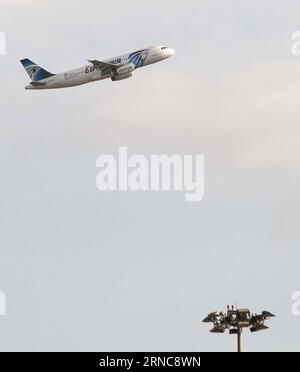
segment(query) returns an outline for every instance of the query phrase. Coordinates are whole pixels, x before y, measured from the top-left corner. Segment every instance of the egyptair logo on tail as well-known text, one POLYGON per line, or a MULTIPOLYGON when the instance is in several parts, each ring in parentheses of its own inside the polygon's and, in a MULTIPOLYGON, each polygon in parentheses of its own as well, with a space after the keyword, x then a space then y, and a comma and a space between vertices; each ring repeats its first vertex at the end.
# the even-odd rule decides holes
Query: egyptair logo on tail
POLYGON ((39 67, 34 65, 27 67, 26 70, 29 75, 32 80, 33 78, 33 77, 35 74, 39 69, 39 67))

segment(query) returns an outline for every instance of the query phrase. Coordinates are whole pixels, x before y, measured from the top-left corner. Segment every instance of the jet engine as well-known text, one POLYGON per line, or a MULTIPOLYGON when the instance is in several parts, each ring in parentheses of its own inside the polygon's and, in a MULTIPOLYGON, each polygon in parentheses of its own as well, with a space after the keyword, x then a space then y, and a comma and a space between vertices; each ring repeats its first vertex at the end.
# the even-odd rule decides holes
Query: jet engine
POLYGON ((132 73, 130 73, 124 74, 124 73, 120 75, 115 75, 111 77, 111 80, 114 81, 118 81, 130 78, 132 77, 132 73))
POLYGON ((128 74, 132 73, 135 69, 135 68, 134 64, 130 63, 125 65, 124 65, 118 68, 116 73, 117 75, 128 74))
POLYGON ((132 78, 132 73, 135 69, 135 68, 134 64, 130 63, 122 66, 118 68, 111 78, 112 81, 118 81, 130 78, 131 76, 132 78))

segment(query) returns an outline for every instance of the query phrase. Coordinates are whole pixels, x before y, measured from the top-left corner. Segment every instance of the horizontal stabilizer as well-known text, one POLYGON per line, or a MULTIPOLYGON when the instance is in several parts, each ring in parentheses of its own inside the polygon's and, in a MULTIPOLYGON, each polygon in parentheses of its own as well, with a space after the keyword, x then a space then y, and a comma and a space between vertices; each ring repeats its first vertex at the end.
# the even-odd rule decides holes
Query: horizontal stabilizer
POLYGON ((46 85, 46 83, 44 82, 34 82, 34 81, 30 83, 32 86, 37 87, 46 85))

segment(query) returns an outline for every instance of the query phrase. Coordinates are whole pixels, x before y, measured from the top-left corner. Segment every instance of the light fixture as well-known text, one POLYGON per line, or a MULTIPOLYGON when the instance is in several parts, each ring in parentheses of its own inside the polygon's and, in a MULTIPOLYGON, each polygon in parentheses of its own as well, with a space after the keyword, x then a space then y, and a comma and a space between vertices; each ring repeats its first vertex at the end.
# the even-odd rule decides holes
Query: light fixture
POLYGON ((263 324, 259 324, 257 325, 256 325, 250 328, 250 331, 253 333, 269 329, 269 327, 268 327, 263 324))
POLYGON ((221 325, 217 325, 211 330, 209 331, 212 333, 225 333, 226 327, 225 327, 221 325))
POLYGON ((267 330, 269 328, 263 323, 267 320, 276 316, 267 311, 264 311, 260 314, 251 314, 250 310, 246 309, 237 309, 233 306, 227 306, 227 312, 217 311, 209 314, 203 321, 205 323, 213 323, 214 327, 210 331, 211 333, 220 334, 225 333, 227 329, 230 335, 237 335, 238 352, 241 352, 241 339, 242 331, 247 328, 250 328, 251 333, 267 330))

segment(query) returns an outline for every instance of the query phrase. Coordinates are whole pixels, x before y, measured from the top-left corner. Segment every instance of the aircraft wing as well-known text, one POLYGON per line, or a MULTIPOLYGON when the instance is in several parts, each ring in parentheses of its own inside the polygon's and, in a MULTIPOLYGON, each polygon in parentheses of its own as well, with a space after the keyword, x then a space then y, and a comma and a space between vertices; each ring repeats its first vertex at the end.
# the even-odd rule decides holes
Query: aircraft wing
POLYGON ((88 60, 90 63, 94 65, 96 69, 101 70, 103 72, 115 72, 117 68, 117 66, 100 61, 96 60, 88 60))

